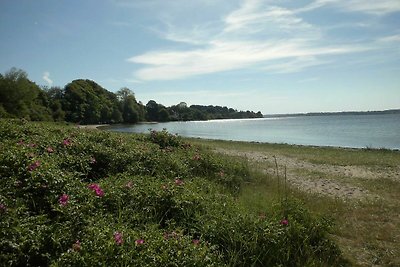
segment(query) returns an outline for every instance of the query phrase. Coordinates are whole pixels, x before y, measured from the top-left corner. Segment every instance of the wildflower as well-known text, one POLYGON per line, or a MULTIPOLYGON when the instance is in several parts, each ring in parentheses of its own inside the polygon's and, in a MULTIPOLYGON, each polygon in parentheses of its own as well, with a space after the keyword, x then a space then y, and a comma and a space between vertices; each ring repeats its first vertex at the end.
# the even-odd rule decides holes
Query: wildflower
POLYGON ((4 204, 0 203, 0 213, 6 212, 7 210, 6 206, 4 204))
POLYGON ((97 162, 95 158, 93 157, 91 157, 90 160, 90 164, 95 164, 97 162))
POLYGON ((164 184, 160 187, 164 190, 167 190, 168 188, 168 186, 164 184))
POLYGON ((200 240, 198 239, 194 239, 193 238, 192 243, 197 246, 198 244, 199 246, 200 240))
POLYGON ((49 146, 50 147, 47 147, 46 151, 49 153, 53 153, 54 151, 54 149, 53 148, 49 146))
POLYGON ((193 156, 193 160, 200 160, 201 158, 202 157, 198 154, 197 154, 193 156))
POLYGON ((28 168, 28 171, 32 171, 36 169, 36 168, 40 166, 40 161, 35 161, 35 162, 31 164, 28 168))
POLYGON ((76 251, 77 252, 81 250, 81 244, 79 240, 76 240, 76 241, 72 246, 73 251, 76 251))
POLYGON ((135 241, 135 244, 138 245, 143 245, 145 241, 143 239, 139 239, 135 241))
POLYGON ((66 146, 70 145, 72 143, 70 139, 68 138, 67 138, 63 140, 63 145, 66 146))
POLYGON ((34 143, 27 145, 30 147, 33 147, 31 148, 38 146, 34 143))
POLYGON ((118 232, 115 232, 114 235, 114 239, 116 244, 118 245, 122 245, 124 241, 123 241, 122 237, 122 233, 118 232))
POLYGON ((22 139, 16 144, 20 145, 24 145, 24 141, 22 139))
POLYGON ((68 204, 69 196, 66 194, 64 194, 60 196, 58 201, 61 206, 66 206, 68 204))
POLYGON ((100 188, 98 184, 91 184, 87 187, 90 189, 94 191, 95 190, 98 188, 100 188))
POLYGON ((98 184, 91 184, 87 187, 90 189, 95 192, 96 196, 103 197, 104 195, 104 191, 102 190, 98 184))
POLYGON ((129 181, 125 186, 130 189, 134 186, 133 185, 132 181, 129 181))
POLYGON ((220 178, 221 177, 225 176, 224 170, 223 172, 222 169, 219 173, 220 178))
POLYGON ((104 191, 100 188, 96 189, 95 192, 96 196, 103 197, 104 195, 104 191))
POLYGON ((175 181, 175 185, 178 185, 179 186, 184 184, 183 180, 182 180, 178 178, 176 178, 175 181))
POLYGON ((288 220, 286 219, 282 219, 284 220, 281 220, 280 224, 285 226, 288 225, 288 220))

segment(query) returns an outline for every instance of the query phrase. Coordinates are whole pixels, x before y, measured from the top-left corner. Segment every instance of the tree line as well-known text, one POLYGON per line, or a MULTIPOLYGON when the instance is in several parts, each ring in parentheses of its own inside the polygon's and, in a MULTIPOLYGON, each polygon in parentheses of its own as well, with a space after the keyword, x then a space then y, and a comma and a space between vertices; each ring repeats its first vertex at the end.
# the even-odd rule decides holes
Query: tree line
POLYGON ((207 120, 216 119, 259 118, 263 116, 261 112, 245 111, 238 111, 232 108, 217 106, 188 105, 184 102, 168 107, 151 100, 145 105, 141 102, 136 100, 134 93, 127 87, 122 88, 115 93, 109 91, 92 80, 78 79, 67 84, 64 88, 58 87, 40 87, 28 79, 27 73, 19 69, 13 68, 4 74, 0 74, 0 118, 23 118, 36 121, 64 121, 83 124, 102 124, 125 123, 134 123, 146 121, 162 122, 173 121, 207 120))

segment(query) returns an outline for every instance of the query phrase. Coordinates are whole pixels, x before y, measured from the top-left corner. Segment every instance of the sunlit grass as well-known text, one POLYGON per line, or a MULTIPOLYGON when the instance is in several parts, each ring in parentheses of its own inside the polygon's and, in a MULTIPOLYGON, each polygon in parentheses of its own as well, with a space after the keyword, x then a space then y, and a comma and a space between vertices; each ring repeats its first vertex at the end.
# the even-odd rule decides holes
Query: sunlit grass
MULTIPOLYGON (((400 164, 400 152, 387 150, 324 148, 300 146, 293 146, 281 144, 266 144, 195 139, 194 142, 214 149, 219 148, 244 152, 249 152, 253 151, 287 157, 316 164, 347 166, 359 166, 379 172, 382 177, 386 177, 385 172, 392 172, 390 178, 358 177, 351 177, 338 174, 327 173, 322 170, 295 169, 291 170, 296 175, 316 180, 322 178, 362 188, 372 196, 361 200, 336 198, 304 192, 294 187, 288 187, 288 194, 302 200, 308 208, 316 214, 322 214, 335 220, 335 227, 332 236, 337 241, 346 257, 356 266, 400 266, 400 176, 395 176, 400 164)), ((282 198, 282 183, 278 183, 278 178, 271 174, 262 173, 263 170, 274 168, 272 162, 253 162, 244 156, 242 160, 249 160, 249 165, 253 169, 256 180, 242 189, 239 199, 243 206, 265 217, 274 207, 270 206, 271 201, 282 198)))

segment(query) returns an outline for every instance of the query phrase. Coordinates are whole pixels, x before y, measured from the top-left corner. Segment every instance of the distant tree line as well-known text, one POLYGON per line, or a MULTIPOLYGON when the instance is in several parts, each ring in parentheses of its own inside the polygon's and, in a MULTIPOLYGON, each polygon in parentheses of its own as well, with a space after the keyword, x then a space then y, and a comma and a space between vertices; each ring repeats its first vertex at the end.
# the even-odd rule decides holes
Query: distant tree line
POLYGON ((168 107, 151 100, 145 105, 141 102, 136 100, 134 93, 128 88, 124 87, 115 93, 109 91, 99 85, 95 81, 81 79, 75 80, 67 84, 64 88, 58 87, 40 87, 28 79, 27 73, 19 69, 13 68, 4 74, 0 74, 0 118, 23 118, 38 121, 65 121, 83 124, 93 124, 134 123, 146 121, 164 122, 169 121, 180 121, 222 119, 255 118, 259 118, 263 116, 261 112, 241 111, 226 107, 193 105, 189 107, 184 102, 168 107))

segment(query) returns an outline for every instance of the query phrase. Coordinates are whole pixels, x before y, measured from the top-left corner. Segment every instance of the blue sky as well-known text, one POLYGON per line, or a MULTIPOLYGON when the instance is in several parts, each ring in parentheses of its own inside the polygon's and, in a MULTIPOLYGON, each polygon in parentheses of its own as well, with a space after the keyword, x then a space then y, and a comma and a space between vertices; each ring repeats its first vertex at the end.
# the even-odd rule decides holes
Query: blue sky
POLYGON ((63 86, 72 80, 80 78, 92 79, 110 91, 116 91, 122 87, 129 87, 143 103, 153 99, 165 105, 172 105, 184 101, 190 104, 224 105, 242 110, 259 110, 265 114, 326 111, 374 110, 400 108, 400 0, 395 0, 171 0, 0 0, 0 70, 3 74, 13 66, 27 71, 30 79, 41 85, 63 86))

